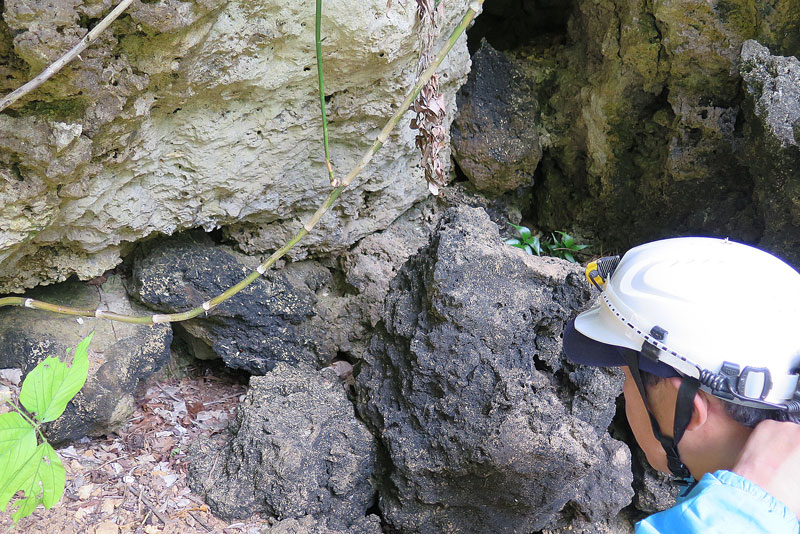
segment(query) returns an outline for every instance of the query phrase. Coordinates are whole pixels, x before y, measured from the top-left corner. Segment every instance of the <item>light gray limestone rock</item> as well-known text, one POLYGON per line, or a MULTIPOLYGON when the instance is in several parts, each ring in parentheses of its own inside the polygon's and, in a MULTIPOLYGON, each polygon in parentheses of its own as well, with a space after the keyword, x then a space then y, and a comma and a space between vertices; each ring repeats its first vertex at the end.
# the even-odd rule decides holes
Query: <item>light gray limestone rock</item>
MULTIPOLYGON (((0 116, 0 228, 7 230, 0 239, 0 291, 15 291, 64 279, 74 273, 88 279, 117 264, 133 242, 156 233, 169 234, 191 227, 223 228, 249 253, 275 249, 300 228, 330 191, 323 156, 314 49, 314 1, 238 0, 223 3, 167 1, 153 3, 133 2, 129 17, 123 17, 74 63, 53 80, 14 106, 13 114, 0 116)), ((322 20, 323 44, 332 158, 338 175, 346 173, 369 147, 381 127, 403 99, 415 79, 419 49, 414 5, 395 2, 387 13, 385 0, 367 0, 354 9, 349 2, 326 2, 322 20)), ((318 228, 291 253, 297 259, 312 253, 339 250, 386 226, 427 193, 412 132, 403 122, 318 228)), ((18 78, 48 62, 84 33, 91 17, 98 17, 109 2, 7 0, 3 12, 8 31, 0 39, 11 47, 8 76, 18 78)), ((465 81, 469 63, 465 38, 460 40, 439 71, 451 121, 457 88, 465 81)), ((450 1, 441 22, 441 43, 466 9, 467 0, 450 1)))
POLYGON ((755 182, 754 198, 763 214, 764 230, 759 246, 777 253, 795 266, 800 263, 800 176, 800 61, 797 57, 772 55, 769 49, 752 40, 748 40, 742 46, 740 70, 747 98, 744 105, 746 121, 744 129, 745 139, 741 158, 749 166, 755 182))

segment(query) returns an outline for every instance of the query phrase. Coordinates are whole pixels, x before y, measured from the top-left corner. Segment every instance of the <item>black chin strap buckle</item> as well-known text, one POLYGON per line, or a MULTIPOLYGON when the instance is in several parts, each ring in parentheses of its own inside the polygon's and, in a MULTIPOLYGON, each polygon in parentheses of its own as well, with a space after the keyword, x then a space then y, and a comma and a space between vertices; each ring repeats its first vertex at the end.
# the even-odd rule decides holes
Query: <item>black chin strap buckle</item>
POLYGON ((687 467, 683 463, 678 456, 677 450, 672 453, 667 455, 668 468, 672 474, 680 479, 688 479, 691 475, 687 467))
MULTIPOLYGON (((641 355, 654 362, 658 362, 661 350, 652 343, 645 341, 642 345, 640 352, 641 355)), ((650 335, 656 340, 663 341, 668 333, 668 332, 656 324, 650 331, 650 335)))

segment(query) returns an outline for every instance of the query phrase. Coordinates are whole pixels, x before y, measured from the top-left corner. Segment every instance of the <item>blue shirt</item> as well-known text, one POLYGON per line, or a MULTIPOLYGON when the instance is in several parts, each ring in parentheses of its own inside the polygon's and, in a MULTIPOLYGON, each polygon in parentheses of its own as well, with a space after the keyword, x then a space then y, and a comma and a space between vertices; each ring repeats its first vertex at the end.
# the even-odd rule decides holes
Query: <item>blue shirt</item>
POLYGON ((675 506, 669 509, 652 515, 636 524, 635 534, 665 534, 669 533, 694 534, 756 534, 760 533, 779 534, 800 534, 800 523, 795 515, 787 506, 747 479, 729 471, 720 470, 703 476, 697 484, 684 496, 679 497, 675 506))

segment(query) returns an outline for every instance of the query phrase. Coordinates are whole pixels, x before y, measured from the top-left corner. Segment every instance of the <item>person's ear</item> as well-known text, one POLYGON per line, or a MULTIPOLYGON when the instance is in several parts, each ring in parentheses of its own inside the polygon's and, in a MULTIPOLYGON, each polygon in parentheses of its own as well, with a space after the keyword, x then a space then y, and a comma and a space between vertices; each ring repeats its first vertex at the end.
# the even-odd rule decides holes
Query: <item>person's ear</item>
MULTIPOLYGON (((709 411, 709 400, 702 392, 698 391, 693 400, 693 406, 692 415, 689 423, 686 428, 687 431, 695 430, 703 426, 708 419, 709 411)), ((673 377, 668 379, 677 392, 681 384, 681 378, 673 377)))

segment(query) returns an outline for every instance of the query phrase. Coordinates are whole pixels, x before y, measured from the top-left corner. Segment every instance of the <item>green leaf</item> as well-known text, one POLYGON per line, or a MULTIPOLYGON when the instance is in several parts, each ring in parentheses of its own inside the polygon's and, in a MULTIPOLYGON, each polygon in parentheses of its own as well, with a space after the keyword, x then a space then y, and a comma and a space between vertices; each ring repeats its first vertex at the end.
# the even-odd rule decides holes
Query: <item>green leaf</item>
POLYGON ((48 443, 42 443, 35 449, 34 453, 21 470, 18 478, 19 484, 15 492, 23 489, 25 497, 16 500, 13 506, 18 508, 12 516, 15 523, 21 518, 31 514, 38 504, 42 504, 48 509, 55 505, 63 495, 65 484, 65 470, 58 455, 48 443))
POLYGON ((92 337, 93 333, 83 339, 76 349, 72 365, 68 367, 56 357, 49 357, 35 367, 24 380, 19 397, 20 402, 29 412, 34 413, 37 420, 43 423, 55 420, 63 413, 67 404, 82 388, 88 375, 88 347, 92 337))
POLYGON ((27 497, 16 500, 13 507, 18 506, 18 509, 13 513, 12 518, 14 524, 16 524, 19 520, 32 514, 36 507, 40 504, 40 500, 32 497, 27 497))
POLYGON ((20 414, 13 412, 10 412, 0 415, 0 457, 8 451, 19 441, 32 436, 35 447, 35 430, 20 414))
POLYGON ((528 255, 533 255, 533 251, 530 245, 525 245, 524 249, 526 253, 530 254, 528 255))
POLYGON ((564 252, 564 258, 568 260, 569 262, 573 263, 577 263, 575 259, 571 253, 569 252, 564 252))
POLYGON ((520 234, 520 235, 524 241, 529 242, 530 239, 532 234, 530 229, 528 227, 511 224, 511 226, 512 226, 517 229, 520 234))
POLYGON ((37 475, 42 488, 42 503, 48 509, 53 507, 61 498, 64 492, 66 473, 60 458, 54 449, 47 443, 41 443, 38 448, 41 454, 41 461, 37 475))
POLYGON ((543 251, 539 236, 534 236, 533 241, 532 239, 531 245, 533 250, 536 254, 537 256, 541 256, 543 252, 543 251))
POLYGON ((577 251, 582 250, 589 247, 589 245, 585 244, 579 244, 581 245, 576 245, 570 248, 577 251))
POLYGON ((8 447, 4 453, 0 455, 0 511, 4 511, 10 500, 18 490, 23 489, 30 479, 31 473, 35 472, 35 455, 37 450, 36 445, 36 437, 34 429, 29 425, 30 431, 23 434, 8 447))
POLYGON ((568 248, 570 248, 575 244, 574 239, 571 235, 564 232, 559 231, 558 233, 561 235, 561 241, 564 246, 568 248))
POLYGON ((504 243, 510 245, 517 245, 521 244, 521 240, 515 238, 511 238, 506 240, 505 239, 504 243))

